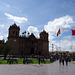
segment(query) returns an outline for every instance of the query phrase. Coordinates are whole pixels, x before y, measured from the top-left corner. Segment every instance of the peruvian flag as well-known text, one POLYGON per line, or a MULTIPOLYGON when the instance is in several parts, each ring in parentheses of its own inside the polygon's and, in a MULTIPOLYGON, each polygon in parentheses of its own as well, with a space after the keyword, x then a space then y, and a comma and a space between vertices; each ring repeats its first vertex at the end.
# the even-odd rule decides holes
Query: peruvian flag
POLYGON ((74 36, 75 34, 75 30, 72 30, 72 36, 74 36))

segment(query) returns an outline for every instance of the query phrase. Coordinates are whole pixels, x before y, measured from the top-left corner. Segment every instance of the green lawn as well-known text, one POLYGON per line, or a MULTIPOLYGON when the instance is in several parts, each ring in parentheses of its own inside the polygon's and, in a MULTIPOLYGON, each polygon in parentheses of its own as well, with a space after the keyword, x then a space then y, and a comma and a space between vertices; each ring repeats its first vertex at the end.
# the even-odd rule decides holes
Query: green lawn
MULTIPOLYGON (((10 64, 6 62, 8 61, 7 60, 3 60, 3 58, 0 58, 0 64, 10 64)), ((38 59, 29 59, 27 60, 32 60, 34 62, 32 63, 28 63, 31 64, 38 64, 38 59)), ((16 59, 17 59, 18 63, 19 64, 23 64, 23 59, 17 58, 13 58, 16 59)), ((50 60, 45 60, 45 65, 46 64, 51 63, 50 60)), ((15 61, 13 64, 17 64, 15 61)), ((40 62, 42 65, 44 62, 40 62)), ((27 63, 26 62, 26 64, 27 64, 27 63)))

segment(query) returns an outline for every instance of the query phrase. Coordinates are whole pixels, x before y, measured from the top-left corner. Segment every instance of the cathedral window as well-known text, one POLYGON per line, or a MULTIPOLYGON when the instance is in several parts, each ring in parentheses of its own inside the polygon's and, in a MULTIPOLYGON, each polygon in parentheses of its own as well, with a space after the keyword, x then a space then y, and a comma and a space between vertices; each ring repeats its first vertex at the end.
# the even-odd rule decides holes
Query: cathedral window
POLYGON ((15 31, 13 31, 13 35, 15 35, 15 31))
POLYGON ((16 30, 16 34, 17 36, 17 32, 16 30))

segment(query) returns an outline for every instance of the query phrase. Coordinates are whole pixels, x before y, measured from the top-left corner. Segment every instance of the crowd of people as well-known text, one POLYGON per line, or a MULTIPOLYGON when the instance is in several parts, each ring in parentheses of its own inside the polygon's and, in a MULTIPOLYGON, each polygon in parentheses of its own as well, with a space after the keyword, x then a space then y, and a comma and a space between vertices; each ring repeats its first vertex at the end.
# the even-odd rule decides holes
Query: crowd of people
POLYGON ((62 54, 58 56, 50 56, 50 61, 51 63, 57 60, 59 60, 59 61, 60 66, 62 63, 62 65, 66 64, 67 67, 69 61, 70 62, 71 61, 70 57, 71 56, 66 54, 62 55, 62 54))
POLYGON ((69 56, 67 55, 66 57, 62 56, 59 57, 59 62, 60 66, 62 63, 64 65, 65 62, 67 66, 69 61, 69 56))

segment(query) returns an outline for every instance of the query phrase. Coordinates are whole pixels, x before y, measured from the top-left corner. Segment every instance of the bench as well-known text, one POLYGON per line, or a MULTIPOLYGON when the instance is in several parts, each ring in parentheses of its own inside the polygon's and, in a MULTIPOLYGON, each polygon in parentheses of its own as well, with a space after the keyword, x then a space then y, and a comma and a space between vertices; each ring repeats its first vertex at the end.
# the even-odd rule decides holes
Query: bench
POLYGON ((33 61, 29 59, 30 60, 26 59, 28 60, 23 60, 23 64, 28 63, 26 64, 33 63, 33 61))
POLYGON ((5 60, 0 60, 0 65, 3 61, 5 60))
POLYGON ((7 63, 11 64, 12 62, 12 65, 15 61, 18 65, 18 63, 17 59, 7 59, 7 63))
POLYGON ((46 63, 46 61, 42 59, 41 60, 42 63, 46 63))

